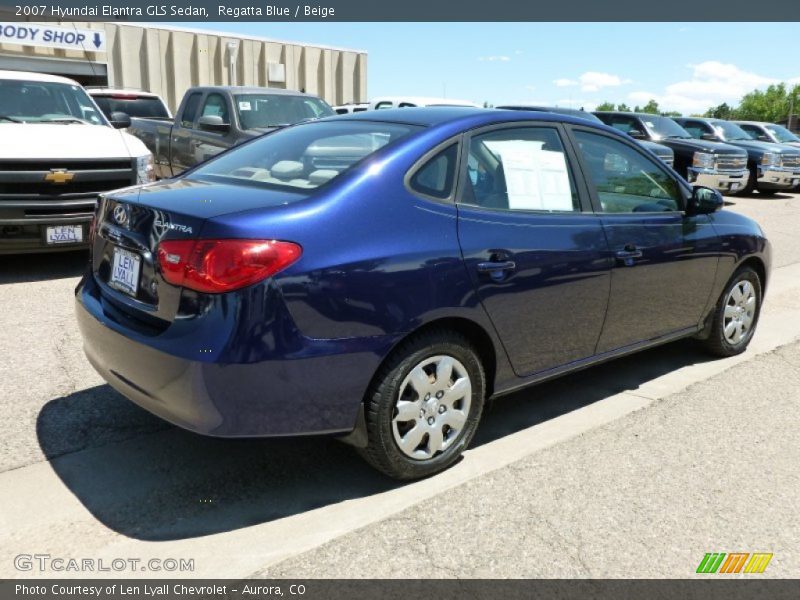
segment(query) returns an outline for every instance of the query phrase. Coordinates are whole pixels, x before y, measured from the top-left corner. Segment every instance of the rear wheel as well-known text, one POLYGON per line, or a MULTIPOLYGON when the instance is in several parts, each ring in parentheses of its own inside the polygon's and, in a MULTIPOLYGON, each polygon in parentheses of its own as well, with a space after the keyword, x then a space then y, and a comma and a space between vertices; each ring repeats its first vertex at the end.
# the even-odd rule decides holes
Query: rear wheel
POLYGON ((372 466, 394 478, 408 480, 427 476, 447 468, 456 462, 473 437, 482 413, 485 393, 485 374, 477 353, 467 338, 459 334, 442 330, 437 330, 414 337, 402 344, 381 369, 367 395, 365 414, 369 444, 359 452, 372 466))
POLYGON ((704 345, 709 352, 717 356, 728 357, 744 352, 752 339, 760 313, 762 294, 761 282, 757 273, 750 267, 744 267, 735 273, 723 292, 716 306, 710 334, 704 345))

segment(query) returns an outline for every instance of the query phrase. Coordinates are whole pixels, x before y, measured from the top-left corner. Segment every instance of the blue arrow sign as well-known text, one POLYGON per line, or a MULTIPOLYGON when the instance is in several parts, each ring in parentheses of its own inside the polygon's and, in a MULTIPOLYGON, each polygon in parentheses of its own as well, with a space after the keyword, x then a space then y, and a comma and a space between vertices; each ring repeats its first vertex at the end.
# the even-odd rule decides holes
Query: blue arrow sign
POLYGON ((101 37, 99 33, 95 33, 93 39, 93 43, 97 49, 98 48, 102 45, 102 42, 101 37))

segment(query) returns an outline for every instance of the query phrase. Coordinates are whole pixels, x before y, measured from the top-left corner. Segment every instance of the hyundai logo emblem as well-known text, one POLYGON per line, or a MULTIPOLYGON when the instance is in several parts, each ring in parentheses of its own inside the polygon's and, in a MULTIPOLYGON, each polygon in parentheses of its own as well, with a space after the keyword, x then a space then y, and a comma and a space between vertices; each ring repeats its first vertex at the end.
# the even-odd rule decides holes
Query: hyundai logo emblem
POLYGON ((115 222, 119 225, 124 226, 128 220, 128 216, 127 211, 124 206, 120 204, 116 206, 113 210, 113 218, 115 222))

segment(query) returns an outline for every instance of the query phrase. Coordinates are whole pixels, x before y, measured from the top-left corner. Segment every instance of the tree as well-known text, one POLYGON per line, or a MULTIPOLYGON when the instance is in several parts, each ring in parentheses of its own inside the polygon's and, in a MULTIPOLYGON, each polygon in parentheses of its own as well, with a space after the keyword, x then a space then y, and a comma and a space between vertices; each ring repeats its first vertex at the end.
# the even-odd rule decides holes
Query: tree
POLYGON ((736 115, 734 109, 730 107, 727 103, 723 102, 723 103, 715 107, 709 108, 704 115, 706 117, 729 120, 730 119, 735 118, 736 115))
POLYGON ((624 103, 620 103, 617 107, 617 111, 622 112, 631 112, 631 108, 627 105, 624 103))
POLYGON ((597 111, 614 111, 615 107, 614 103, 606 101, 598 105, 596 108, 597 111))
POLYGON ((634 111, 637 112, 641 112, 650 114, 654 114, 658 115, 660 112, 658 104, 656 100, 650 99, 646 105, 639 110, 634 111))
POLYGON ((775 122, 786 119, 790 110, 791 98, 795 99, 795 107, 800 96, 800 84, 788 89, 785 83, 771 85, 765 90, 755 90, 742 98, 740 105, 735 112, 738 119, 775 122))
POLYGON ((667 117, 679 117, 683 116, 681 112, 677 111, 665 111, 667 112, 662 112, 661 115, 667 117))

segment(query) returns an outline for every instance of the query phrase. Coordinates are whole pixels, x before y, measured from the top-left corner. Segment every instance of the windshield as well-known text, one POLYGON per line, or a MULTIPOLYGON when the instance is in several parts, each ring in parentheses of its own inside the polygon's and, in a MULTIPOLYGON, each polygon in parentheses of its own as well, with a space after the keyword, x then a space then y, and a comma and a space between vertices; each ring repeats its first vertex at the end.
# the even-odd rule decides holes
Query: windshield
POLYGON ((727 142, 732 141, 748 141, 752 139, 749 134, 736 124, 726 121, 714 121, 711 123, 718 136, 727 142))
POLYGON ((782 126, 778 125, 766 125, 765 128, 772 133, 773 133, 777 140, 782 143, 800 142, 800 138, 789 130, 782 126))
POLYGON ((11 122, 38 123, 85 123, 97 125, 107 125, 106 120, 80 85, 63 83, 16 80, 0 80, 0 124, 11 122))
POLYGON ((163 103, 159 98, 150 96, 98 95, 93 95, 94 100, 106 116, 110 117, 112 112, 122 112, 131 117, 154 118, 169 118, 169 115, 163 103))
POLYGON ((226 183, 251 185, 298 191, 311 190, 331 181, 371 155, 421 128, 413 125, 364 121, 325 121, 291 127, 271 133, 213 159, 187 175, 187 179, 201 179, 226 183))
POLYGON ((316 119, 337 114, 327 103, 317 97, 257 93, 259 94, 235 94, 235 105, 242 129, 253 129, 274 127, 294 124, 307 119, 316 119))
POLYGON ((654 139, 691 138, 691 135, 682 127, 670 118, 654 115, 642 116, 642 121, 649 130, 654 139))

